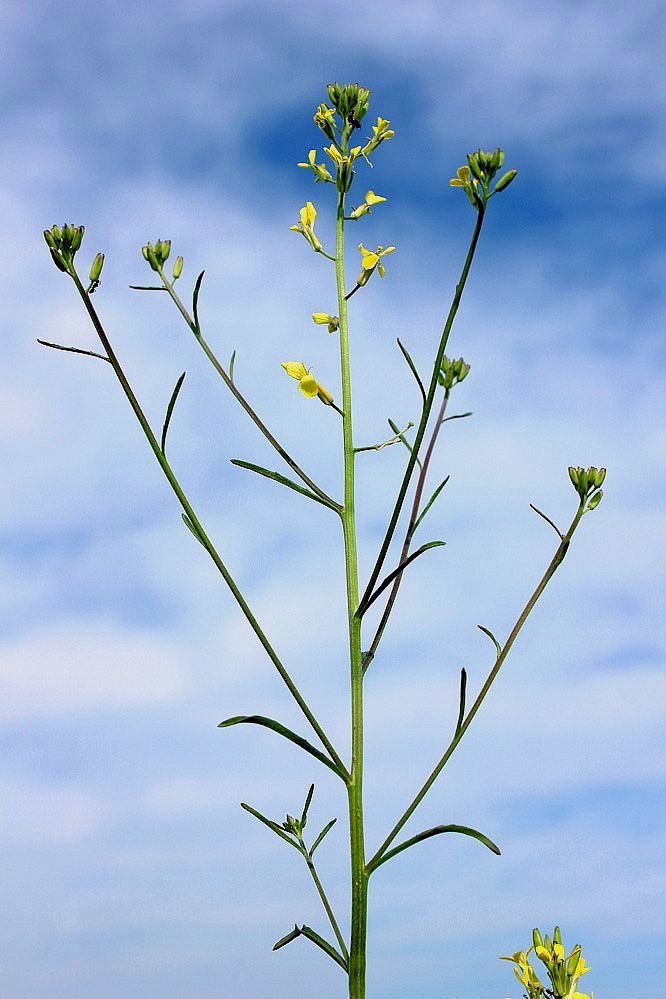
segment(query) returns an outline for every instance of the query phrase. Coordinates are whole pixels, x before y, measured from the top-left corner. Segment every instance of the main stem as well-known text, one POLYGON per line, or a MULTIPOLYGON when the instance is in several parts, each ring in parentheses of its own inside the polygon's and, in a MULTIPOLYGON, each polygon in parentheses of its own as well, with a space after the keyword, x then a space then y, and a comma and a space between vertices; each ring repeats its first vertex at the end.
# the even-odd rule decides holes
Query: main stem
POLYGON ((343 531, 345 558, 351 686, 351 714, 352 736, 350 778, 348 783, 351 865, 351 929, 349 967, 349 999, 365 999, 368 874, 366 870, 363 813, 363 674, 361 652, 361 621, 356 615, 359 599, 357 547, 356 543, 353 428, 348 324, 344 264, 344 230, 345 194, 339 191, 336 224, 336 279, 338 299, 343 421, 344 475, 344 504, 341 516, 343 531))

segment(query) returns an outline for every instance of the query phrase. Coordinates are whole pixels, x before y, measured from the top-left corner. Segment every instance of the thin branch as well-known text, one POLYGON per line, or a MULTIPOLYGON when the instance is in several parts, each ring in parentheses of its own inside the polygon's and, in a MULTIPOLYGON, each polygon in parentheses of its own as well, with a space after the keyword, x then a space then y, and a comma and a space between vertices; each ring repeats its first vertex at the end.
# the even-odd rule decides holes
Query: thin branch
POLYGON ((395 436, 381 443, 380 444, 354 448, 354 453, 358 453, 372 451, 378 452, 387 447, 400 442, 404 442, 404 434, 409 430, 413 428, 414 424, 410 421, 404 430, 400 431, 396 431, 395 436))
POLYGON ((506 641, 502 647, 497 659, 471 708, 462 722, 457 728, 451 742, 428 778, 367 865, 369 869, 375 867, 437 779, 469 727, 489 691, 521 629, 545 588, 566 555, 571 539, 583 515, 584 507, 581 502, 567 532, 563 537, 553 557, 539 583, 523 609, 506 641))
POLYGON ((302 480, 308 486, 324 500, 335 506, 335 501, 310 478, 279 443, 254 410, 237 387, 231 374, 226 371, 202 335, 198 315, 198 298, 204 272, 200 273, 196 284, 193 298, 195 316, 192 318, 172 285, 161 269, 160 276, 168 293, 213 366, 234 396, 261 432, 282 458, 302 480))

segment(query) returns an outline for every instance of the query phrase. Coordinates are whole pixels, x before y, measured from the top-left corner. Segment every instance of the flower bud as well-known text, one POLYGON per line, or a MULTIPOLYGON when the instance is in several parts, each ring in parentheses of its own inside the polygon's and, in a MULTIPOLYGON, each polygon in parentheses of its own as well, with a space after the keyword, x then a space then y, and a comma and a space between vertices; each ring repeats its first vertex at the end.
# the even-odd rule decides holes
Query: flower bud
POLYGON ((518 172, 516 169, 512 169, 503 175, 497 183, 495 187, 495 191, 499 192, 507 188, 512 182, 515 178, 518 172))
POLYGON ((95 283, 99 281, 101 275, 105 257, 103 252, 96 253, 96 255, 91 266, 89 277, 90 282, 95 283))
POLYGON ((600 489, 599 491, 595 493, 590 499, 587 506, 588 511, 594 510, 600 503, 603 497, 603 490, 600 489))
POLYGON ((182 256, 178 256, 174 262, 173 271, 173 281, 177 280, 182 274, 183 266, 184 261, 182 256))
POLYGON ((50 249, 55 250, 57 249, 57 244, 55 238, 50 230, 46 229, 43 233, 46 242, 50 249))

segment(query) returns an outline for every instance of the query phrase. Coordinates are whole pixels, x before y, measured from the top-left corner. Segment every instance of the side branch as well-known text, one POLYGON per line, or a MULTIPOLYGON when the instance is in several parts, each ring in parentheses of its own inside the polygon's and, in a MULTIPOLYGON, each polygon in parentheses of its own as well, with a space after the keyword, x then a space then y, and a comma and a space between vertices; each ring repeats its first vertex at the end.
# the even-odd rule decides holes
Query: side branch
POLYGON ((373 591, 387 555, 402 509, 426 429, 432 408, 438 383, 438 377, 448 340, 459 305, 475 252, 485 216, 484 206, 479 203, 477 218, 466 258, 441 337, 426 398, 409 459, 385 536, 379 554, 362 598, 361 603, 366 602, 373 591))
MULTIPOLYGON (((337 507, 337 503, 308 476, 291 456, 279 443, 237 387, 233 379, 233 374, 226 371, 204 338, 201 329, 198 316, 192 317, 161 269, 159 273, 166 290, 199 343, 207 357, 230 391, 264 436, 281 457, 306 485, 322 499, 328 506, 337 507)), ((203 275, 203 271, 197 282, 197 297, 203 275)))
POLYGON ((127 379, 120 363, 110 343, 88 293, 83 286, 77 274, 73 272, 72 277, 106 354, 155 456, 168 482, 176 496, 198 539, 207 551, 278 672, 334 763, 344 771, 346 768, 269 641, 231 575, 197 517, 179 483, 127 379))
POLYGON ((454 736, 440 760, 424 784, 367 865, 368 869, 375 869, 396 837, 419 805, 442 771, 466 732, 494 682, 510 650, 528 617, 550 580, 566 555, 571 539, 584 513, 584 503, 581 502, 570 526, 557 549, 549 565, 532 595, 525 606, 506 641, 498 653, 496 661, 472 706, 462 722, 457 725, 454 736))

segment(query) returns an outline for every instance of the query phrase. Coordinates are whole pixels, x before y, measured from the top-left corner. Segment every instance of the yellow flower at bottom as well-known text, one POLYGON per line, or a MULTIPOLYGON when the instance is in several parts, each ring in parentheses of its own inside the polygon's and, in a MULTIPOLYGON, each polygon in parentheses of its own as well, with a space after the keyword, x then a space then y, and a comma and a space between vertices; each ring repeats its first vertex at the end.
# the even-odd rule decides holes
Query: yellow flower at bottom
POLYGON ((330 405, 333 403, 333 398, 330 394, 315 378, 307 369, 302 362, 283 362, 281 365, 288 375, 299 382, 298 389, 307 398, 311 398, 318 397, 323 404, 330 405))

